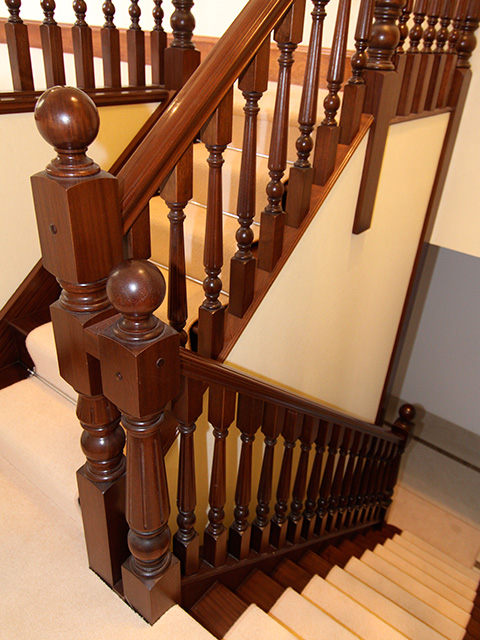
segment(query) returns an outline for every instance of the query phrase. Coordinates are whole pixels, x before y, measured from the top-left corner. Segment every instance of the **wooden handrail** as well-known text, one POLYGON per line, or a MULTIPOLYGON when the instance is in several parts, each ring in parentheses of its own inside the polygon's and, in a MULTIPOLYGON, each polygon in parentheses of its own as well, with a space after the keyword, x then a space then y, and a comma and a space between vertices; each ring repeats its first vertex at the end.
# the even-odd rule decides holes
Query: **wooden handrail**
POLYGON ((148 135, 119 173, 118 177, 122 201, 123 233, 127 232, 141 214, 148 202, 156 193, 199 130, 207 120, 276 24, 292 4, 292 0, 251 0, 218 42, 210 54, 172 101, 162 118, 148 135))
POLYGON ((370 435, 392 442, 397 443, 401 440, 390 431, 347 415, 318 403, 277 387, 246 374, 182 348, 180 352, 180 366, 182 375, 186 377, 201 381, 209 385, 217 385, 222 387, 264 402, 277 405, 285 409, 298 412, 370 435))

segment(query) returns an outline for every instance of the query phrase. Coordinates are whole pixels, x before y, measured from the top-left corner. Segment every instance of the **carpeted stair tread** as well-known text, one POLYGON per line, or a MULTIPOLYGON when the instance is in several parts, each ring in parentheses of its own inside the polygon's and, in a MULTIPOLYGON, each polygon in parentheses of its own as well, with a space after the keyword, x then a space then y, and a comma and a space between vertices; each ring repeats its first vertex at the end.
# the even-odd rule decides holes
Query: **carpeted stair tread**
POLYGON ((343 574, 340 569, 333 569, 327 579, 370 609, 396 627, 409 637, 437 638, 443 635, 452 640, 462 640, 464 629, 458 624, 396 584, 356 558, 352 558, 345 567, 343 574), (431 633, 430 628, 435 630, 435 634, 431 633))
POLYGON ((324 611, 303 597, 291 588, 288 588, 275 604, 270 611, 270 615, 290 629, 304 640, 351 640, 360 637, 335 620, 324 611))
POLYGON ((407 560, 396 554, 386 547, 378 544, 373 553, 380 558, 400 571, 404 574, 414 579, 454 604, 461 609, 470 614, 473 606, 473 602, 445 584, 441 582, 436 578, 424 572, 407 560))
POLYGON ((451 575, 447 574, 429 562, 408 550, 403 546, 399 544, 393 540, 386 540, 384 546, 388 549, 416 567, 434 578, 440 582, 453 589, 463 596, 467 598, 473 602, 476 598, 476 591, 463 583, 454 579, 451 575))
POLYGON ((329 562, 314 552, 309 550, 302 556, 298 562, 299 565, 312 576, 317 574, 324 579, 328 573, 333 565, 329 562))
POLYGON ((224 636, 225 640, 244 640, 250 638, 262 638, 262 640, 292 640, 299 637, 294 635, 285 627, 254 604, 251 604, 241 616, 237 620, 230 629, 224 636))
POLYGON ((343 568, 348 561, 351 556, 333 545, 329 545, 326 549, 322 551, 319 555, 327 561, 333 565, 337 565, 343 568))
POLYGON ((437 568, 457 581, 462 583, 473 590, 478 589, 478 579, 475 574, 472 576, 468 575, 454 567, 449 563, 433 555, 409 541, 409 540, 399 535, 395 535, 392 540, 405 548, 412 553, 425 560, 437 568))
MULTIPOLYGON (((441 595, 405 573, 379 556, 372 552, 367 550, 364 554, 361 559, 362 564, 366 565, 379 574, 401 587, 433 608, 446 616, 461 626, 465 627, 470 617, 469 613, 441 595)), ((350 562, 344 567, 348 572, 350 562)), ((361 579, 361 576, 356 575, 361 579)))
POLYGON ((311 575, 300 566, 289 560, 285 559, 280 563, 272 573, 271 576, 274 580, 285 588, 290 587, 299 592, 301 592, 311 578, 311 575))
POLYGON ((253 571, 235 591, 242 600, 248 604, 255 604, 267 613, 273 605, 280 597, 284 591, 284 587, 262 571, 260 570, 253 571))
POLYGON ((341 624, 365 640, 398 640, 406 636, 363 607, 350 597, 322 578, 314 576, 302 592, 302 595, 331 616, 341 624))
POLYGON ((456 569, 478 583, 480 580, 480 571, 474 568, 467 567, 444 552, 438 549, 426 541, 407 530, 402 532, 401 537, 407 540, 416 546, 422 549, 430 555, 435 557, 456 569))
POLYGON ((220 583, 215 583, 191 608, 189 612, 198 622, 217 638, 223 638, 236 621, 247 609, 249 605, 247 604, 225 586, 220 583))

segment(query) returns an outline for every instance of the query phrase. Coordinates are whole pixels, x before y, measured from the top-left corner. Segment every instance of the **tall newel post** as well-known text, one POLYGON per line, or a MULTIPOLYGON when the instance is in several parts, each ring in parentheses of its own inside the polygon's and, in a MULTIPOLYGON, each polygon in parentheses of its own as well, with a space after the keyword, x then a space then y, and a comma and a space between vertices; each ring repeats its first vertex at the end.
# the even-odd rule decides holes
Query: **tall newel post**
POLYGON ((87 333, 89 328, 115 314, 106 295, 106 279, 112 267, 122 260, 121 222, 117 181, 113 176, 101 170, 86 154, 87 148, 97 135, 99 123, 96 107, 87 95, 77 89, 56 86, 45 92, 37 103, 35 117, 40 134, 55 148, 57 156, 44 170, 32 177, 32 186, 44 267, 56 276, 62 287, 61 298, 50 307, 61 376, 79 393, 77 415, 84 430, 81 440, 87 463, 76 473, 90 567, 113 587, 121 577, 121 565, 127 556, 125 510, 125 484, 124 433, 119 423, 120 415, 117 408, 103 393, 99 362, 87 333))

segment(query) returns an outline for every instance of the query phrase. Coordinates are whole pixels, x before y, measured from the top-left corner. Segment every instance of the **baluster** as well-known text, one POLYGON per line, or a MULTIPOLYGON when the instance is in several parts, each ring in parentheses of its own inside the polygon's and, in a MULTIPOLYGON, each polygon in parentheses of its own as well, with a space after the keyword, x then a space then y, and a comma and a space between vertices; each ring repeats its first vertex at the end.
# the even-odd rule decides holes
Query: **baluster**
POLYGON ((371 34, 375 2, 374 0, 362 0, 359 11, 355 34, 355 52, 351 59, 352 75, 345 87, 340 122, 340 144, 351 144, 358 131, 362 114, 366 88, 364 74, 367 63, 366 51, 371 34))
POLYGON ((163 407, 179 393, 179 335, 152 314, 162 302, 166 291, 163 276, 153 264, 145 260, 127 260, 119 265, 111 272, 107 284, 107 293, 113 306, 120 314, 120 318, 112 325, 102 330, 99 339, 100 362, 106 395, 114 401, 122 412, 122 422, 127 434, 127 520, 129 525, 128 544, 131 554, 122 567, 122 574, 124 594, 130 605, 152 624, 175 602, 180 602, 180 563, 169 551, 171 534, 168 525, 170 510, 166 473, 160 433, 164 419, 163 407))
POLYGON ((72 27, 72 37, 77 87, 83 89, 91 89, 95 87, 95 83, 93 59, 93 53, 92 32, 85 19, 87 8, 85 0, 74 0, 73 7, 76 17, 76 21, 72 27))
POLYGON ((228 532, 223 523, 225 514, 224 509, 226 498, 226 438, 228 434, 228 429, 235 417, 236 392, 216 386, 211 386, 209 390, 209 397, 208 420, 213 425, 214 447, 209 498, 210 508, 208 514, 209 521, 204 534, 203 559, 215 567, 223 565, 227 557, 227 540, 228 532))
POLYGON ((301 452, 294 484, 292 495, 291 511, 288 517, 287 540, 294 544, 299 541, 303 526, 302 512, 303 502, 305 495, 307 481, 308 461, 313 442, 317 439, 320 425, 320 420, 311 416, 306 415, 304 419, 303 429, 300 436, 301 446, 301 452))
POLYGON ((293 54, 302 38, 305 4, 305 0, 294 0, 289 10, 274 30, 274 38, 280 51, 277 89, 268 162, 270 180, 266 188, 268 203, 261 215, 261 223, 259 244, 258 265, 260 269, 268 271, 273 270, 282 252, 284 229, 285 215, 282 209, 282 199, 284 192, 284 186, 282 180, 286 166, 288 136, 291 68, 293 63, 293 54))
POLYGON ((8 48, 13 87, 14 91, 34 91, 34 85, 30 53, 28 29, 20 17, 21 0, 6 0, 6 4, 9 12, 9 16, 8 20, 5 24, 5 35, 8 48))
POLYGON ((40 30, 45 72, 46 82, 47 87, 52 87, 58 85, 65 85, 65 74, 63 56, 63 49, 61 29, 56 22, 54 18, 54 13, 56 5, 54 0, 42 0, 41 5, 44 14, 44 18, 43 22, 40 26, 40 30))
POLYGON ((121 87, 121 76, 119 32, 114 24, 115 6, 111 0, 106 0, 102 6, 105 22, 101 31, 102 54, 103 64, 104 86, 110 88, 117 88, 121 87))
POLYGON ((270 522, 268 517, 270 510, 270 504, 272 493, 274 450, 277 440, 285 420, 285 416, 286 410, 276 405, 265 404, 262 425, 262 431, 265 435, 264 442, 264 451, 261 471, 257 495, 256 517, 251 527, 251 548, 259 553, 263 553, 267 551, 269 545, 270 533, 270 522))
POLYGON ((370 520, 377 520, 381 509, 381 504, 388 479, 388 475, 387 471, 388 465, 393 453, 395 443, 387 442, 383 454, 380 461, 375 489, 375 493, 371 516, 370 520))
POLYGON ((347 38, 351 4, 351 0, 340 0, 335 27, 327 77, 328 94, 324 100, 325 118, 317 129, 317 133, 315 145, 314 168, 314 182, 318 185, 324 185, 332 173, 335 165, 336 153, 339 141, 340 131, 336 119, 336 115, 340 106, 340 100, 338 93, 341 87, 345 73, 347 38))
POLYGON ((333 481, 331 490, 331 494, 328 503, 328 514, 326 528, 327 532, 332 532, 335 528, 339 508, 340 498, 345 469, 346 459, 349 449, 352 432, 348 429, 342 429, 339 441, 338 457, 333 481))
POLYGON ((345 528, 347 528, 354 525, 356 520, 357 502, 360 497, 360 486, 362 477, 362 473, 372 436, 367 435, 363 435, 363 440, 357 459, 354 472, 351 491, 348 500, 348 508, 345 514, 344 523, 345 528))
POLYGON ((183 86, 200 64, 200 52, 196 49, 192 39, 195 26, 195 20, 191 10, 194 4, 192 0, 172 0, 175 9, 171 16, 170 21, 173 37, 171 44, 165 51, 165 86, 167 89, 178 90, 183 86))
POLYGON ((458 56, 457 65, 457 69, 471 69, 470 59, 477 43, 475 32, 479 28, 480 14, 480 5, 478 0, 469 0, 466 9, 465 17, 463 21, 459 39, 456 45, 458 56))
POLYGON ((437 108, 445 108, 448 102, 458 57, 456 46, 460 36, 460 29, 466 10, 468 0, 457 0, 455 5, 454 16, 452 24, 452 29, 448 39, 448 47, 445 68, 441 86, 437 103, 437 108))
POLYGON ((404 45, 409 32, 408 23, 409 22, 413 7, 413 0, 406 0, 406 3, 402 10, 398 23, 400 38, 396 51, 392 59, 398 76, 397 95, 395 101, 395 108, 398 110, 399 101, 403 79, 405 74, 407 59, 405 54, 404 45))
POLYGON ((204 262, 206 277, 203 283, 205 299, 199 310, 198 330, 199 336, 198 350, 200 354, 215 359, 219 354, 223 346, 224 336, 225 309, 219 300, 222 284, 220 277, 221 268, 223 264, 223 236, 222 177, 223 153, 232 136, 233 87, 228 92, 210 119, 201 131, 201 138, 210 154, 208 159, 209 171, 204 253, 204 262))
POLYGON ((261 422, 263 409, 262 402, 240 394, 238 398, 237 417, 237 426, 241 432, 241 449, 235 494, 234 521, 230 527, 229 532, 228 549, 230 554, 241 561, 248 556, 250 548, 251 528, 248 522, 252 475, 252 445, 261 422))
POLYGON ((123 454, 124 436, 115 402, 105 398, 98 359, 86 351, 85 328, 114 314, 105 291, 106 280, 110 271, 122 258, 121 222, 117 181, 84 154, 98 133, 99 119, 95 105, 84 93, 76 89, 56 87, 45 92, 38 101, 35 112, 36 125, 43 138, 54 147, 57 155, 44 172, 34 175, 31 180, 44 267, 58 279, 63 289, 60 299, 51 308, 60 374, 79 394, 77 414, 84 430, 80 443, 88 461, 77 473, 77 478, 88 557, 90 567, 112 587, 121 579, 121 565, 128 555, 126 540, 128 528, 125 519, 125 460, 123 454), (98 241, 102 247, 102 252, 97 251, 98 241))
POLYGON ((349 498, 352 490, 355 465, 356 460, 359 454, 360 446, 363 436, 361 432, 356 431, 353 436, 353 440, 349 445, 350 453, 342 485, 338 508, 338 512, 336 524, 336 529, 340 530, 344 528, 346 518, 348 511, 349 498))
POLYGON ((129 14, 131 23, 127 31, 128 76, 129 80, 129 85, 133 87, 145 87, 145 37, 139 23, 141 15, 141 10, 138 4, 139 0, 132 0, 129 9, 129 14))
POLYGON ((243 145, 237 205, 237 214, 240 227, 236 234, 238 250, 231 259, 229 313, 239 317, 243 316, 253 299, 255 279, 256 261, 251 250, 254 235, 251 227, 256 211, 256 159, 257 137, 257 115, 259 111, 258 103, 262 95, 268 89, 268 77, 270 46, 270 39, 268 37, 251 62, 240 77, 238 87, 242 91, 245 102, 244 110, 245 118, 243 140, 243 145))
POLYGON ((370 130, 352 233, 359 234, 370 228, 383 158, 390 122, 397 108, 400 80, 396 73, 392 59, 400 39, 400 32, 396 23, 407 0, 377 0, 374 13, 375 19, 367 52, 368 58, 367 67, 365 71, 366 91, 364 106, 364 112, 374 115, 374 120, 370 130))
POLYGON ((440 0, 430 0, 428 5, 427 22, 427 27, 424 31, 423 40, 424 43, 420 58, 420 66, 412 106, 412 112, 417 113, 422 113, 425 109, 426 98, 432 73, 434 58, 432 48, 436 38, 436 31, 435 27, 438 21, 440 10, 440 0))
POLYGON ((317 513, 317 519, 315 525, 315 535, 322 535, 325 533, 327 522, 329 498, 330 498, 334 466, 341 432, 341 428, 337 425, 333 425, 331 437, 328 446, 328 452, 327 459, 323 473, 316 513, 317 513))
POLYGON ((314 528, 316 520, 316 507, 320 489, 323 455, 326 449, 326 446, 331 437, 332 426, 326 421, 320 420, 318 436, 315 443, 316 447, 315 455, 307 489, 307 494, 303 516, 302 537, 308 540, 312 538, 314 534, 314 528))
POLYGON ((152 12, 154 21, 154 27, 150 35, 151 53, 152 77, 152 85, 163 85, 165 81, 165 51, 167 44, 167 36, 162 24, 164 15, 162 7, 162 0, 154 0, 154 8, 152 12))
POLYGON ((364 523, 369 522, 372 509, 376 496, 375 488, 378 481, 378 475, 380 462, 385 450, 387 443, 379 439, 372 460, 366 491, 363 502, 363 507, 361 515, 361 521, 364 523))
POLYGON ((369 482, 373 459, 374 458, 378 443, 378 438, 372 437, 368 450, 366 454, 362 470, 358 494, 356 501, 355 510, 351 524, 354 525, 361 523, 363 514, 364 505, 367 498, 368 484, 369 482))
POLYGON ((443 0, 442 7, 440 13, 440 27, 437 32, 436 42, 436 46, 433 57, 433 64, 431 78, 427 93, 425 104, 425 110, 432 110, 436 109, 441 86, 444 77, 446 61, 448 57, 445 48, 449 36, 448 27, 452 19, 453 0, 443 0))
POLYGON ((312 133, 316 122, 323 32, 323 26, 326 15, 325 7, 330 0, 313 0, 312 22, 302 92, 299 116, 299 123, 300 135, 296 141, 297 159, 291 168, 289 175, 286 208, 286 223, 290 226, 298 228, 309 209, 314 170, 309 160, 313 145, 312 133))
POLYGON ((150 259, 151 255, 150 220, 150 205, 148 202, 144 209, 128 231, 124 241, 125 253, 125 258, 144 259, 150 259))
POLYGON ((198 571, 199 561, 199 536, 194 527, 196 519, 195 513, 196 499, 196 485, 194 447, 194 434, 196 427, 195 422, 201 414, 203 409, 203 390, 202 383, 182 376, 180 394, 172 402, 172 412, 178 422, 178 427, 180 435, 180 448, 178 474, 177 501, 178 513, 177 519, 178 529, 173 540, 173 551, 176 557, 181 561, 183 575, 189 575, 198 571))
POLYGON ((187 335, 184 329, 188 317, 186 279, 184 229, 183 225, 185 218, 184 210, 192 196, 193 182, 193 146, 190 146, 177 164, 160 193, 169 208, 170 234, 169 261, 168 316, 170 325, 180 334, 181 345, 185 346, 187 339, 187 335))
POLYGON ((284 449, 276 495, 275 513, 271 520, 270 539, 270 544, 277 548, 282 548, 285 544, 288 524, 287 515, 290 492, 292 470, 293 452, 296 442, 302 431, 304 415, 291 411, 287 411, 285 418, 285 422, 282 432, 284 440, 284 449))
POLYGON ((414 95, 419 71, 421 55, 420 54, 419 45, 423 36, 423 29, 422 25, 425 18, 427 7, 427 0, 415 0, 414 11, 414 24, 411 29, 409 35, 410 45, 406 53, 405 69, 399 99, 397 111, 398 115, 407 115, 411 114, 414 95))
POLYGON ((393 444, 391 451, 386 464, 384 479, 382 489, 382 494, 377 514, 377 518, 384 520, 388 508, 392 502, 392 499, 394 488, 390 483, 392 477, 396 459, 399 454, 399 444, 393 444))

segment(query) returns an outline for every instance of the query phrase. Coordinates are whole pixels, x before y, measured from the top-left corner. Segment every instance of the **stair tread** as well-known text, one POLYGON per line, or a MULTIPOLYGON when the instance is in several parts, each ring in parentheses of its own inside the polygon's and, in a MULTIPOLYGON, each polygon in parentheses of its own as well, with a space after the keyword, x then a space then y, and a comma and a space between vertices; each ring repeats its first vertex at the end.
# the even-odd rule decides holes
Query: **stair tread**
POLYGON ((311 578, 311 575, 301 567, 288 559, 285 559, 280 563, 272 573, 271 576, 276 582, 285 587, 291 587, 300 593, 311 578))
POLYGON ((283 593, 285 588, 261 570, 254 570, 236 590, 237 595, 248 604, 254 603, 264 611, 268 612, 273 605, 283 593))
POLYGON ((296 637, 282 625, 254 604, 251 604, 246 610, 238 619, 231 628, 224 636, 225 640, 245 640, 245 638, 253 638, 260 637, 264 640, 292 640, 296 637))
POLYGON ((189 612, 195 619, 217 638, 223 638, 239 617, 246 611, 249 606, 225 586, 220 583, 215 583, 191 608, 189 612))
POLYGON ((303 569, 312 575, 319 574, 323 579, 328 573, 333 565, 313 551, 309 550, 302 556, 298 563, 303 569))

